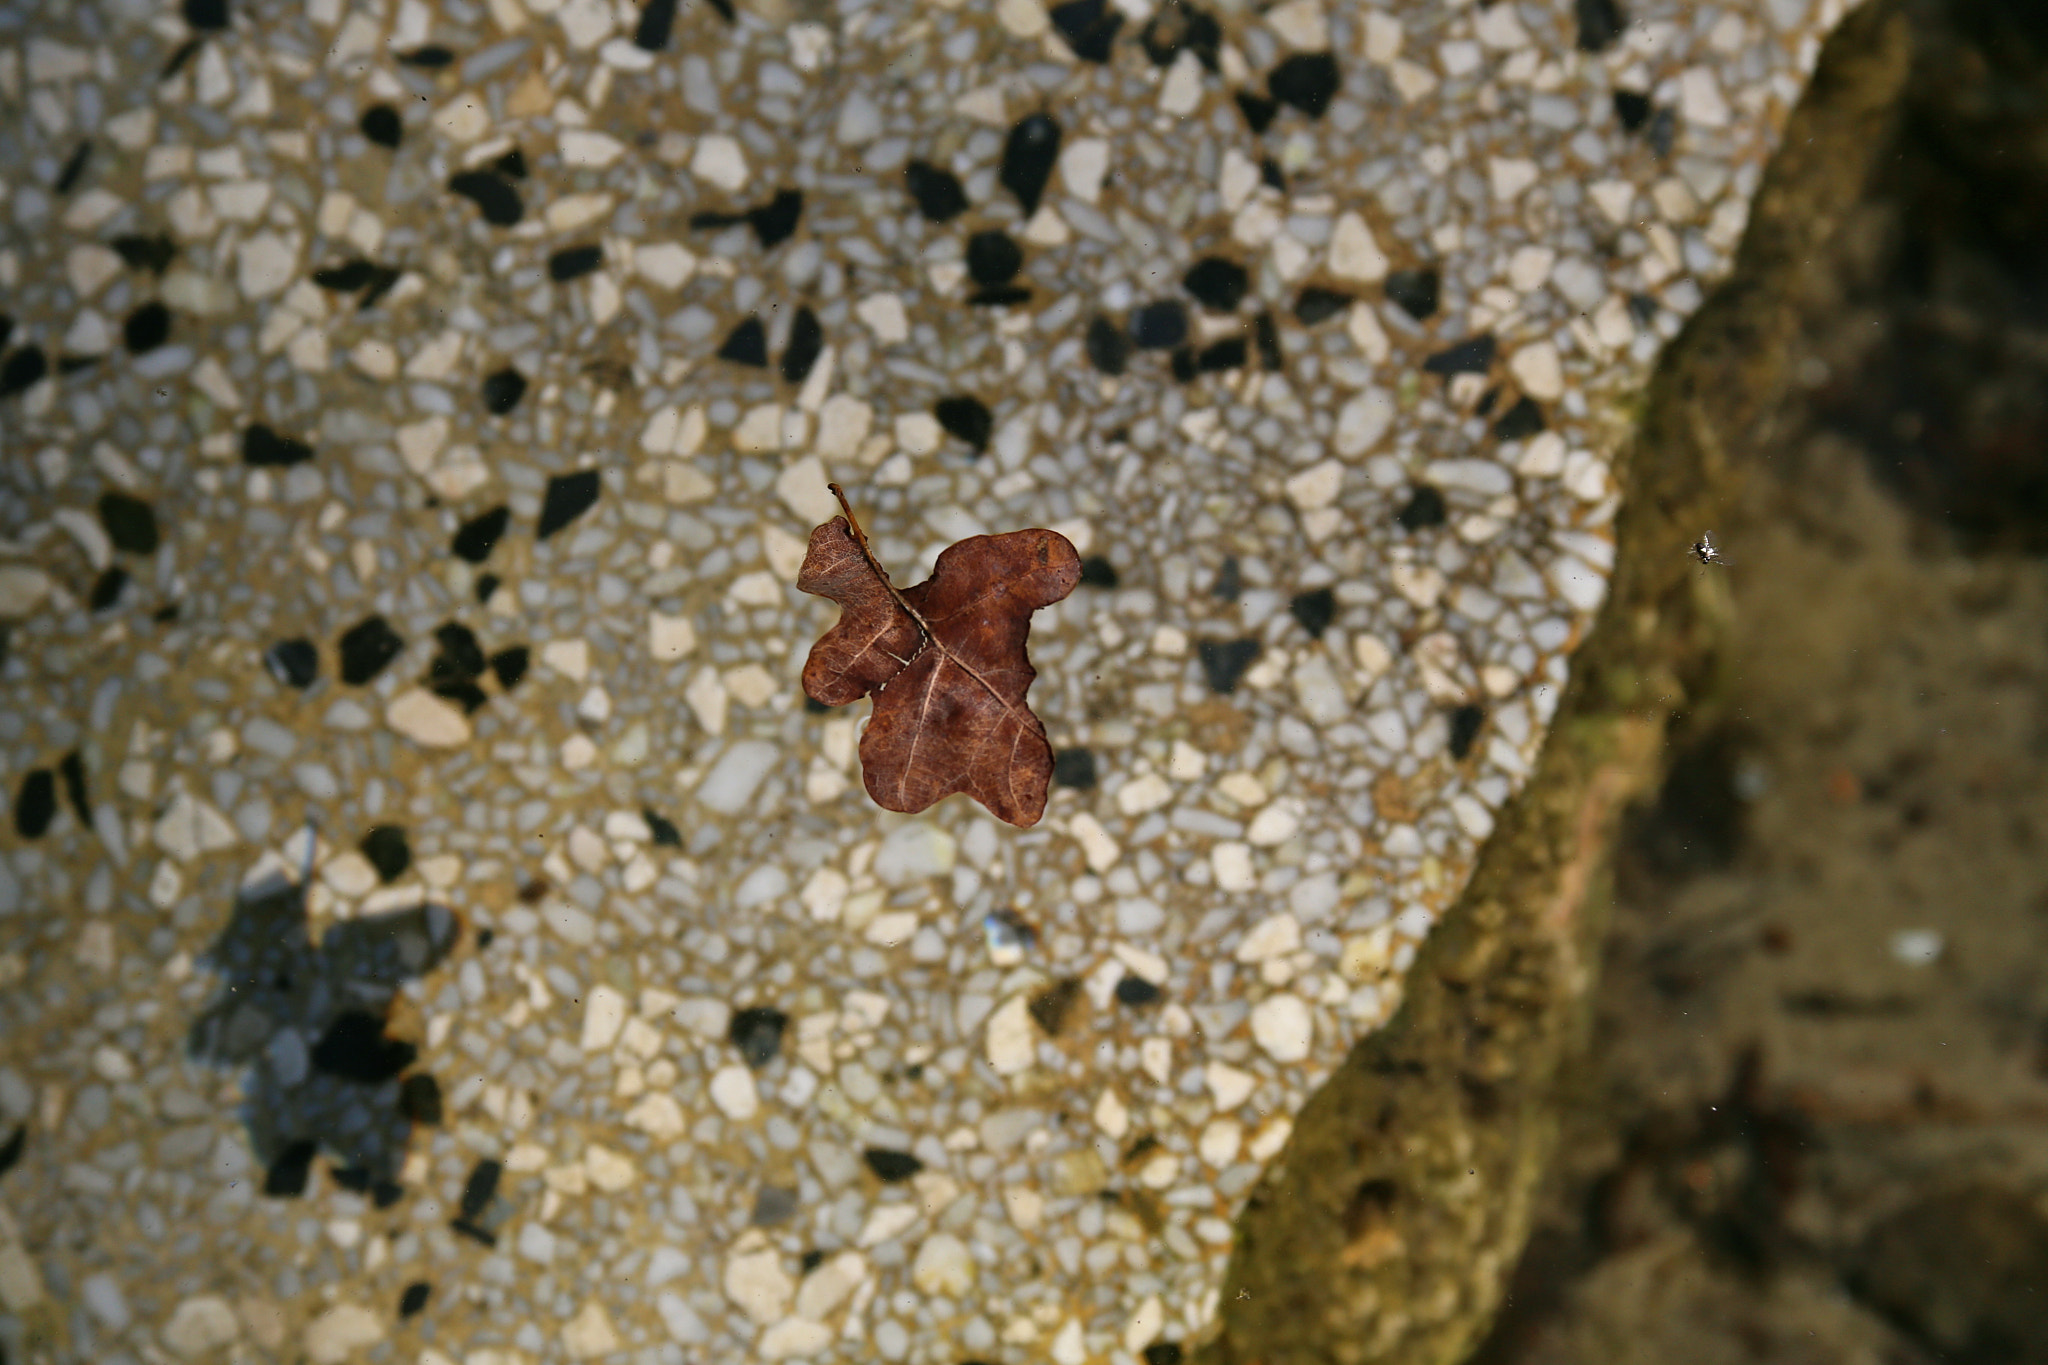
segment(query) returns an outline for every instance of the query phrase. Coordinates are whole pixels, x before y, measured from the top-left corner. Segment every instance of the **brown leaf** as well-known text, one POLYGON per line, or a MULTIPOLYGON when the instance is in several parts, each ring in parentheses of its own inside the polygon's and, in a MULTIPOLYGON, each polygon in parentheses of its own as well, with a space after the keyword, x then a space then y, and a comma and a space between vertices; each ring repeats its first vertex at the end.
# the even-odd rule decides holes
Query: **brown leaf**
POLYGON ((1024 701, 1035 674, 1025 649, 1032 613, 1067 597, 1079 581, 1080 564, 1075 548, 1056 531, 1035 529, 963 539, 940 553, 930 580, 899 592, 873 556, 838 484, 829 486, 847 513, 814 529, 797 583, 801 590, 839 602, 843 617, 812 649, 803 673, 804 690, 815 702, 836 707, 872 694, 875 709, 860 746, 866 788, 875 803, 894 812, 918 813, 952 793, 966 793, 1007 823, 1029 827, 1043 815, 1054 757, 1042 725, 1024 701))

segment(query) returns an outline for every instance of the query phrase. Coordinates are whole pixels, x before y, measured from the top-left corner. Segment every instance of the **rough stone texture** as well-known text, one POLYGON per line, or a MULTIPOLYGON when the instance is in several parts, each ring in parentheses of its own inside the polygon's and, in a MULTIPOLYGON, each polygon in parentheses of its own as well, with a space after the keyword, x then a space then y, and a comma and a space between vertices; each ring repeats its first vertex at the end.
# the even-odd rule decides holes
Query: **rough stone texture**
POLYGON ((1659 366, 1621 472, 1626 487, 1613 592, 1582 652, 1535 777, 1495 832, 1464 895, 1416 961, 1404 1008, 1387 1028, 1356 1045, 1335 1078, 1305 1106, 1292 1140, 1248 1202, 1220 1310, 1224 1329, 1199 1357, 1207 1365, 1458 1361, 1484 1332, 1528 1232, 1532 1200, 1555 1143, 1565 1067, 1583 1045, 1585 1007, 1608 915, 1613 831, 1623 807, 1660 777, 1666 723, 1710 682, 1727 625, 1724 602, 1677 551, 1725 513, 1737 485, 1727 452, 1754 441, 1793 380, 1787 364, 1813 278, 1807 264, 1830 248, 1862 193, 1909 70, 1907 6, 1880 0, 1851 16, 1832 39, 1759 194, 1733 278, 1708 301, 1659 366))

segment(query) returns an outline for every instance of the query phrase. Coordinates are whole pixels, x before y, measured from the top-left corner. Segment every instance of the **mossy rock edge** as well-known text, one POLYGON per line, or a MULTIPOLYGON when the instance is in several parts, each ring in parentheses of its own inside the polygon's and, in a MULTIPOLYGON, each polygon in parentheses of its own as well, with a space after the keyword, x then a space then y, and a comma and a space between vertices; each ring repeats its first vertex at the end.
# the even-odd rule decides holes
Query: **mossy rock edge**
POLYGON ((1584 643, 1537 769, 1482 851, 1470 884, 1413 964, 1397 1018, 1358 1045, 1298 1117, 1291 1141, 1248 1197, 1213 1333, 1192 1355, 1199 1365, 1442 1365, 1461 1360, 1484 1335, 1528 1232, 1533 1199, 1555 1146, 1563 1076, 1586 1042, 1586 1006, 1610 909, 1610 858, 1621 811, 1662 777, 1666 727, 1678 713, 1711 710, 1728 621, 1725 592, 1683 552, 1732 502, 1743 472, 1735 453, 1760 445, 1792 384, 1790 355, 1823 273, 1806 267, 1829 252, 1886 146, 1913 57, 1912 0, 1871 0, 1837 29, 1765 175, 1734 270, 1662 356, 1617 469, 1624 491, 1611 595, 1584 643))

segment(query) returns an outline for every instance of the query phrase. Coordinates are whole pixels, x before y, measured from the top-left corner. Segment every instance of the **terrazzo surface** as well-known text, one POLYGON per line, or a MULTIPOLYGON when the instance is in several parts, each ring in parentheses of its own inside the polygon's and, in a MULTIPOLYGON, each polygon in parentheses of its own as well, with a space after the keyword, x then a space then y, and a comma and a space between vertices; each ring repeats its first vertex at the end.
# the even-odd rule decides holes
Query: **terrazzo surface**
POLYGON ((0 836, 0 1348, 24 1361, 1036 1361, 1171 1365, 1211 1323, 1238 1202, 1346 1047, 1397 1007, 1403 971, 1531 765, 1610 567, 1621 406, 1737 245, 1762 162, 1840 3, 1235 5, 701 4, 534 0, 99 3, 0 10, 0 347, 0 753, 11 816, 0 836), (963 535, 1048 525, 1083 553, 1083 586, 1033 622, 1033 704, 1061 755, 1044 822, 1012 831, 960 798, 908 818, 869 805, 853 755, 865 706, 819 714, 795 678, 834 609, 792 585, 838 480, 902 584, 963 535))

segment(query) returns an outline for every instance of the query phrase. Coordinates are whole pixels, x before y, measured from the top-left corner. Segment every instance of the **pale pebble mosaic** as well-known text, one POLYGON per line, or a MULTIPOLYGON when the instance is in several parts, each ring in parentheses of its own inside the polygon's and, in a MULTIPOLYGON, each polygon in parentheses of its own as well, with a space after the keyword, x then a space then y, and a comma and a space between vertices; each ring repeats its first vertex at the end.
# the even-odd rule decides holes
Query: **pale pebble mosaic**
POLYGON ((33 1134, 0 1208, 0 1344, 61 1297, 71 1359, 416 1359, 423 1365, 740 1358, 950 1365, 964 1355, 1127 1365, 1212 1323, 1235 1211, 1345 1049, 1398 1008, 1402 976, 1530 770, 1612 569, 1618 403, 1732 260, 1759 173, 1841 0, 1632 4, 1619 42, 1581 52, 1567 6, 1220 5, 1218 72, 1186 49, 1155 66, 1125 20, 1106 64, 1078 60, 1039 2, 772 8, 683 5, 660 52, 635 44, 642 7, 583 0, 234 4, 228 28, 196 35, 163 7, 107 0, 0 21, 0 95, 27 114, 0 132, 7 374, 47 369, 1 399, 0 762, 14 816, 0 870, 0 1130, 33 1134), (879 812, 862 793, 858 714, 811 715, 797 674, 833 609, 792 586, 830 479, 845 485, 898 584, 914 583, 958 536, 1050 525, 1115 570, 1033 621, 1034 705, 1060 750, 1088 750, 1095 785, 1058 787, 1041 825, 1013 831, 961 799, 911 818, 879 812), (316 1172, 302 1199, 265 1199, 229 1076, 190 1060, 184 1036, 218 984, 202 960, 244 883, 305 870, 310 931, 433 902, 462 917, 462 946, 402 989, 390 1026, 444 1088, 444 1123, 415 1129, 388 1209, 316 1172), (1256 135, 1232 93, 1327 50, 1341 79, 1319 118, 1285 107, 1256 135), (1165 351, 1128 348, 1138 310, 1172 300, 1189 350, 1237 342, 1236 362, 1178 381, 1165 351), (1030 215, 1000 172, 1017 121, 1044 108, 1063 132, 1030 215), (970 306, 969 236, 999 228, 1021 249, 1024 302, 970 306), (499 1162, 493 1247, 450 1227, 477 1161, 499 1162), (923 219, 905 187, 913 159, 955 176, 970 207, 948 223, 923 219), (1200 307, 1181 281, 1206 256, 1244 267, 1242 303, 1200 307), (449 183, 491 174, 519 198, 519 223, 495 226, 449 183), (365 679, 343 681, 347 635, 375 616, 395 643, 365 679), (802 306, 824 339, 803 375, 779 376, 802 306), (325 273, 355 260, 399 271, 365 302, 325 273), (766 369, 717 358, 747 317, 763 325, 766 369), (936 405, 965 394, 988 416, 978 451, 936 405), (401 826, 411 863, 389 878, 365 832, 401 826), (509 518, 477 555, 449 550, 492 507, 509 518), (761 245, 781 191, 803 195, 794 232, 761 245), (1099 365, 1098 314, 1126 350, 1120 375, 1099 365), (1651 122, 1626 132, 1614 91, 1643 94, 1651 122), (169 310, 165 338, 131 347, 153 301, 169 310), (594 498, 537 536, 590 470, 594 498), (394 111, 397 147, 371 140, 370 107, 394 111), (76 754, 92 808, 73 810, 65 758, 76 754), (421 1318, 395 1311, 412 1282, 434 1286, 421 1318), (1483 335, 1483 361, 1423 361, 1483 335), (1396 300, 1430 269, 1431 309, 1396 300), (1310 324, 1302 289, 1336 291, 1310 324))

